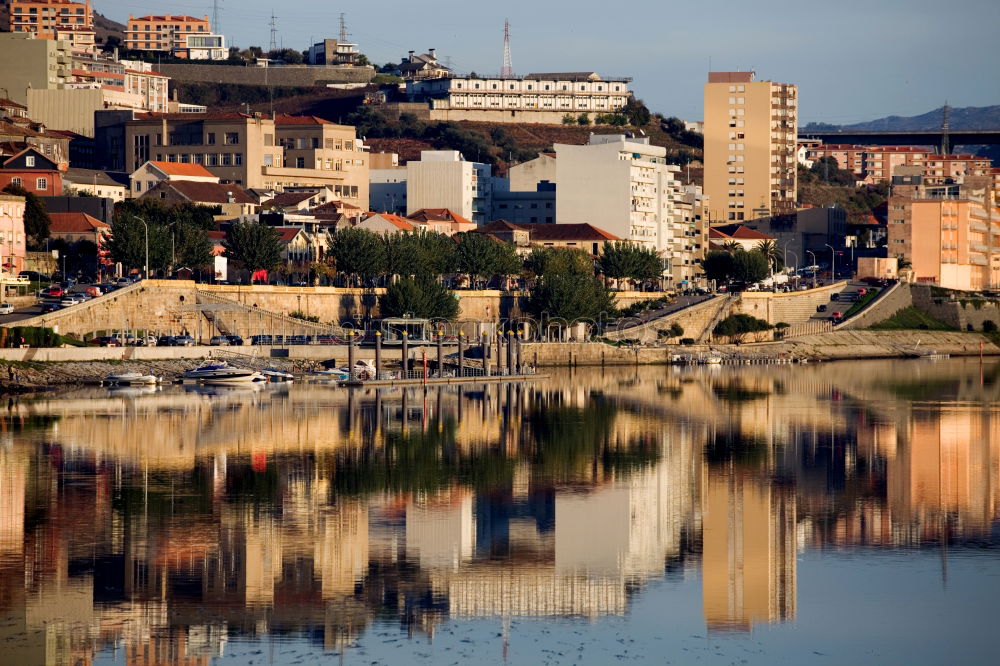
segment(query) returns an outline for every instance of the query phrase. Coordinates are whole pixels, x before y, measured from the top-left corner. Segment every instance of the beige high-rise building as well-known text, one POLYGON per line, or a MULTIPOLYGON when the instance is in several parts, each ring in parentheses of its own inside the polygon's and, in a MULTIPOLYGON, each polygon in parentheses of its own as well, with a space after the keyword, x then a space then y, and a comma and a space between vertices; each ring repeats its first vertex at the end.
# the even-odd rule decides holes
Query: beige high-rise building
POLYGON ((704 91, 704 190, 711 203, 711 218, 713 222, 750 220, 754 218, 795 212, 797 194, 797 89, 796 85, 754 80, 754 72, 710 72, 704 91))

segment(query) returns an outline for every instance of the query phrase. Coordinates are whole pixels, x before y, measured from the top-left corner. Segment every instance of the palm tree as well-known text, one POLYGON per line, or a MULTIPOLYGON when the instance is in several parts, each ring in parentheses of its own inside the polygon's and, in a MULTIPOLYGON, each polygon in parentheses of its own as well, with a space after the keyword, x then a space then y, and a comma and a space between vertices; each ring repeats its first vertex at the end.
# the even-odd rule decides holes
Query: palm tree
POLYGON ((723 243, 722 248, 725 251, 731 254, 735 253, 739 251, 743 250, 743 246, 738 242, 734 240, 730 240, 723 243))
POLYGON ((772 261, 777 268, 783 264, 781 254, 774 240, 761 240, 756 245, 754 249, 763 255, 767 259, 770 264, 772 261))

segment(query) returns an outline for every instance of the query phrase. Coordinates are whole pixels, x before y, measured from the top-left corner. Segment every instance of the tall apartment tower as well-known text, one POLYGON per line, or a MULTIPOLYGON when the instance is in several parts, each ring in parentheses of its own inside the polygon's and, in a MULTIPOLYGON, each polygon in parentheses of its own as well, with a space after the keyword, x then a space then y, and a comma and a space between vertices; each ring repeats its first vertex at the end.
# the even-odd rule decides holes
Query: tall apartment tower
POLYGON ((754 80, 754 72, 710 72, 704 91, 704 190, 710 201, 712 222, 740 221, 794 212, 797 195, 797 89, 796 85, 754 80))

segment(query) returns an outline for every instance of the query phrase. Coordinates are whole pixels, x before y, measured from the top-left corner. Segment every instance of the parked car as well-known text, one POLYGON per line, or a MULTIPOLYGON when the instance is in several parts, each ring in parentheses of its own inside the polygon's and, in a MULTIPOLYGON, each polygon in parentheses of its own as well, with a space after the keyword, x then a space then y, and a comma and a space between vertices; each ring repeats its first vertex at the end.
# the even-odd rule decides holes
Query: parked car
POLYGON ((156 342, 156 346, 177 346, 176 338, 173 336, 160 336, 156 342))
POLYGON ((0 303, 0 315, 9 315, 14 313, 14 308, 13 304, 9 303, 0 303))
POLYGON ((43 298, 56 299, 60 299, 64 297, 65 291, 60 287, 51 287, 41 293, 43 298))
POLYGON ((182 335, 174 337, 178 346, 192 346, 196 344, 194 338, 188 335, 182 335))
POLYGON ((833 312, 831 317, 834 322, 839 322, 843 317, 842 313, 840 312, 833 312))
POLYGON ((839 301, 840 295, 839 293, 832 293, 830 296, 830 300, 833 301, 839 301))
POLYGON ((128 343, 129 346, 140 346, 144 347, 149 346, 156 346, 157 342, 157 337, 150 335, 139 336, 129 340, 128 343))
POLYGON ((18 276, 21 277, 26 278, 30 281, 39 282, 45 282, 49 280, 49 276, 39 272, 35 271, 21 271, 18 276))
POLYGON ((828 308, 829 307, 825 304, 821 304, 817 306, 816 311, 819 313, 826 312, 828 308))
POLYGON ((88 343, 104 347, 121 347, 122 343, 121 340, 113 336, 102 336, 91 339, 88 343))
POLYGON ((238 335, 228 335, 224 337, 226 337, 228 341, 230 346, 242 346, 245 344, 243 338, 238 335))
POLYGON ((220 336, 213 336, 210 340, 210 346, 229 346, 230 343, 227 337, 219 335, 220 336))
POLYGON ((116 284, 119 288, 122 287, 128 286, 132 284, 132 280, 130 278, 122 276, 116 280, 116 284))
POLYGON ((66 296, 60 301, 60 305, 65 308, 70 307, 77 304, 77 302, 74 298, 66 296))
POLYGON ((62 306, 57 302, 47 302, 42 304, 41 311, 42 314, 50 313, 62 309, 62 306))

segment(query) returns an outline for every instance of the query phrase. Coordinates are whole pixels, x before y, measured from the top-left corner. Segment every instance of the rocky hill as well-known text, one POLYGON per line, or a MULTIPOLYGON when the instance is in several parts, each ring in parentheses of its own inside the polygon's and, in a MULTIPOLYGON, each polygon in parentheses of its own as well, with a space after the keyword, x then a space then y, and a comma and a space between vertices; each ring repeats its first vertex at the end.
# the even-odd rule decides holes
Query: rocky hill
MULTIPOLYGON (((826 128, 837 129, 883 131, 931 130, 940 128, 943 119, 944 107, 940 107, 926 113, 910 117, 890 116, 864 122, 840 126, 823 123, 811 123, 803 129, 822 129, 826 128)), ((1000 126, 1000 105, 982 107, 951 107, 949 113, 949 124, 952 129, 994 129, 1000 126)))

